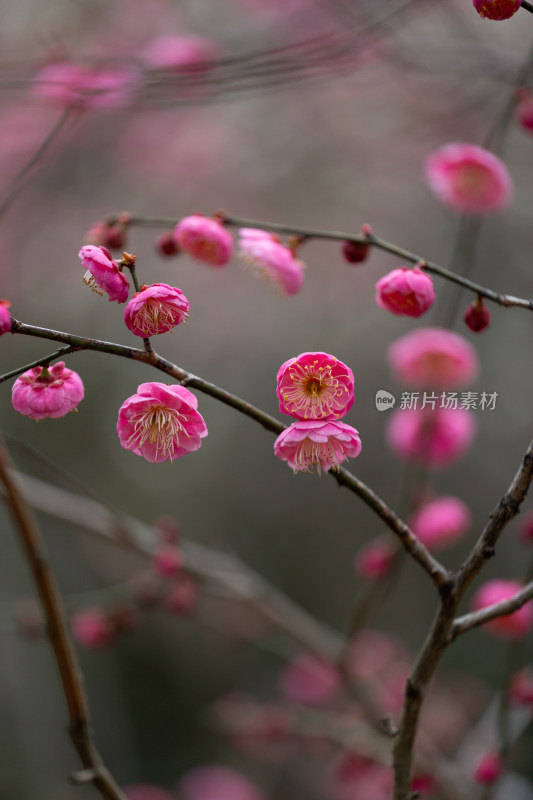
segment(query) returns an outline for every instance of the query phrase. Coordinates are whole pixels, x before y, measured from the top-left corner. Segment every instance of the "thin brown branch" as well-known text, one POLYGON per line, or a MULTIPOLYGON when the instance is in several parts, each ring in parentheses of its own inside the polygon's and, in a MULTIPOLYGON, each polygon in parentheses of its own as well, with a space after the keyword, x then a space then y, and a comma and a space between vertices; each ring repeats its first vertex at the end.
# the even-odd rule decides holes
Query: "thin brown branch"
POLYGON ((26 500, 10 462, 5 445, 0 441, 0 479, 4 486, 7 500, 17 528, 20 540, 46 622, 47 634, 55 657, 69 718, 69 734, 85 770, 91 770, 91 781, 102 797, 108 800, 127 800, 102 760, 93 740, 90 724, 90 714, 80 665, 71 639, 60 593, 50 564, 47 558, 44 543, 37 522, 26 500))
POLYGON ((455 619, 451 632, 452 640, 472 629, 483 625, 492 620, 515 612, 533 598, 533 580, 527 584, 515 595, 508 599, 474 612, 469 613, 455 619))

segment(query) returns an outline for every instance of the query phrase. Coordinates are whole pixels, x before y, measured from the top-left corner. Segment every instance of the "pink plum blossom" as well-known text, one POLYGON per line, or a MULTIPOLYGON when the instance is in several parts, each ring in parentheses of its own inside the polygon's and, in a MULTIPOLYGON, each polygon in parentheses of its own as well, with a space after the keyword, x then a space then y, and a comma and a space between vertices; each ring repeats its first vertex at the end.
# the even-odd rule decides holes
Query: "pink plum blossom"
POLYGON ((90 649, 103 649, 113 642, 114 634, 114 629, 106 614, 96 607, 90 607, 81 610, 73 614, 71 618, 71 626, 73 635, 78 643, 90 649))
POLYGON ((501 776, 503 769, 503 765, 500 757, 497 752, 487 751, 482 754, 476 763, 474 768, 473 777, 476 782, 483 785, 491 785, 501 776))
POLYGON ((444 496, 429 502, 420 507, 409 519, 409 525, 416 536, 431 552, 436 552, 441 549, 455 544, 464 534, 470 525, 472 516, 468 506, 458 498, 453 496, 444 496))
POLYGON ((179 385, 170 385, 154 382, 140 384, 136 393, 125 401, 119 410, 117 431, 122 447, 129 450, 151 462, 172 461, 200 448, 202 440, 208 433, 204 419, 197 411, 197 399, 189 390, 179 385))
POLYGON ((358 456, 361 451, 361 444, 358 433, 355 429, 348 425, 339 421, 327 420, 297 421, 292 424, 279 435, 274 444, 275 455, 282 460, 287 462, 294 472, 313 471, 316 464, 318 475, 323 470, 327 472, 332 469, 336 469, 349 457, 354 458, 358 456))
POLYGON ((420 328, 410 332, 393 342, 387 351, 387 359, 396 378, 401 382, 414 387, 423 386, 434 389, 447 388, 464 385, 476 377, 479 369, 477 354, 472 345, 462 336, 442 328, 420 328))
POLYGON ((163 257, 171 257, 179 254, 180 250, 175 238, 173 231, 167 231, 159 236, 156 241, 156 249, 159 255, 163 257))
MULTIPOLYGON (((530 630, 533 624, 533 601, 529 601, 516 611, 496 618, 484 624, 483 628, 496 636, 509 640, 517 640, 523 638, 530 630)), ((472 611, 477 611, 513 597, 524 587, 515 580, 494 579, 486 582, 479 588, 472 599, 470 607, 472 611)))
POLYGON ((163 35, 151 40, 141 54, 141 58, 148 67, 160 70, 196 72, 196 73, 205 71, 220 53, 220 47, 213 41, 202 37, 190 35, 163 35))
POLYGON ((262 792, 252 783, 238 772, 225 766, 216 764, 206 764, 187 772, 179 782, 180 797, 184 800, 265 800, 262 792))
POLYGON ((479 216, 498 212, 509 204, 513 191, 513 181, 505 165, 496 155, 481 147, 467 143, 449 143, 425 158, 425 175, 430 188, 440 201, 463 213, 479 216))
POLYGON ((281 412, 300 419, 331 419, 343 417, 352 407, 354 400, 354 378, 352 370, 345 364, 332 355, 321 352, 306 352, 284 362, 278 371, 276 392, 281 412))
POLYGON ((12 304, 6 300, 0 300, 0 335, 10 332, 11 328, 11 318, 10 313, 8 310, 12 304))
POLYGON ((147 337, 167 332, 186 320, 189 310, 189 302, 180 289, 161 283, 148 286, 143 284, 128 302, 124 310, 124 320, 126 325, 136 336, 147 337))
POLYGON ((473 5, 480 16, 488 19, 501 21, 508 19, 516 13, 520 8, 521 4, 521 0, 473 0, 473 5))
POLYGON ((174 229, 174 234, 179 247, 193 258, 206 263, 214 267, 218 267, 226 265, 232 257, 233 249, 233 239, 231 233, 225 229, 219 220, 197 214, 183 218, 174 229))
POLYGON ((425 313, 432 306, 435 299, 435 293, 432 278, 419 269, 403 267, 392 271, 380 279, 376 285, 376 302, 380 308, 387 310, 396 315, 404 315, 412 317, 418 317, 425 313))
POLYGON ((291 249, 282 244, 276 236, 260 229, 244 228, 239 231, 239 254, 246 265, 250 267, 261 277, 268 281, 284 295, 295 295, 301 290, 304 280, 304 264, 296 258, 291 249))
POLYGON ((378 580, 389 574, 393 566, 397 550, 393 543, 386 539, 380 537, 372 540, 361 547, 356 555, 354 566, 355 571, 357 575, 366 580, 378 580))
POLYGON ((411 409, 397 409, 390 415, 386 429, 386 439, 393 452, 402 459, 419 461, 424 464, 434 467, 448 466, 456 461, 466 452, 474 437, 477 425, 472 412, 466 409, 458 408, 454 410, 444 408, 433 411, 426 409, 422 411, 411 409))
POLYGON ((37 94, 63 106, 76 106, 82 108, 110 108, 124 105, 129 98, 133 86, 137 77, 131 69, 106 69, 89 67, 71 62, 64 61, 50 64, 42 68, 35 79, 35 90, 37 94))
POLYGON ((352 751, 345 751, 335 762, 329 776, 327 787, 327 796, 333 800, 390 800, 393 784, 392 770, 352 751))
POLYGON ((307 654, 303 654, 294 658, 285 666, 280 675, 279 682, 281 690, 286 697, 296 703, 311 706, 318 706, 326 704, 333 698, 338 691, 341 683, 339 673, 334 667, 307 654))
POLYGON ((129 292, 129 281, 120 269, 117 261, 113 259, 108 250, 103 246, 85 245, 79 250, 78 257, 82 260, 82 265, 86 270, 83 280, 92 290, 101 295, 107 293, 110 301, 115 301, 121 303, 126 302, 129 292))
POLYGON ((15 410, 24 415, 36 420, 47 418, 59 418, 64 416, 70 411, 76 408, 84 396, 84 387, 80 376, 75 372, 65 367, 65 362, 58 362, 50 367, 34 367, 17 378, 12 388, 12 403, 15 410))
POLYGON ((153 565, 156 572, 163 577, 172 577, 176 575, 181 571, 183 564, 183 556, 181 550, 174 545, 164 545, 157 548, 153 555, 153 565))
POLYGON ((128 800, 176 800, 174 795, 171 794, 166 791, 155 786, 144 784, 136 784, 134 785, 123 787, 123 791, 128 800))

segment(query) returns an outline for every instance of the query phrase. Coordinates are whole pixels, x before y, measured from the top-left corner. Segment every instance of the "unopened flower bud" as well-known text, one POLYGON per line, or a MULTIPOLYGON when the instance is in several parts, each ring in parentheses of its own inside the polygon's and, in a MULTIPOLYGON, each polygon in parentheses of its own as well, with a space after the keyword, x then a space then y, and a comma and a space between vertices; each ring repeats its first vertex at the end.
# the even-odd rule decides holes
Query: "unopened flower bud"
POLYGON ((471 331, 476 332, 482 332, 490 323, 490 313, 487 308, 483 305, 481 298, 477 298, 477 300, 470 304, 466 309, 464 315, 464 322, 471 331))

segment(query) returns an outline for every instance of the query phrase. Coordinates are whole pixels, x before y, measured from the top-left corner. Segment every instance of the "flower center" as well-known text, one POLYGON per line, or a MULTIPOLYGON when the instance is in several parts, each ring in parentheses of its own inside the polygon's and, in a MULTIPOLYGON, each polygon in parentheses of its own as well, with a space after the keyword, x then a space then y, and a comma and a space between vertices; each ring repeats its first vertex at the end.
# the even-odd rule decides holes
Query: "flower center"
POLYGON ((462 195, 466 195, 473 199, 482 198, 489 191, 491 184, 491 178, 490 174, 486 168, 477 164, 462 165, 457 171, 453 181, 456 192, 462 195))
POLYGON ((180 435, 188 436, 187 432, 180 419, 180 413, 174 409, 162 406, 157 406, 140 413, 134 421, 134 430, 128 440, 128 446, 140 450, 145 443, 155 444, 156 450, 156 456, 163 455, 171 461, 175 450, 179 445, 179 439, 180 435))
POLYGON ((149 298, 135 316, 135 325, 142 329, 148 337, 166 331, 174 327, 180 321, 187 316, 186 312, 181 312, 160 301, 153 298, 149 298))
POLYGON ((313 471, 316 464, 318 475, 321 475, 322 468, 326 471, 337 468, 346 458, 342 444, 334 439, 330 439, 326 442, 320 443, 314 442, 310 439, 306 437, 297 448, 295 460, 294 472, 302 472, 313 471))
POLYGON ((83 277, 83 281, 91 290, 100 295, 104 295, 104 291, 101 287, 96 281, 94 277, 91 272, 87 270, 83 277))
POLYGON ((345 385, 331 373, 334 365, 319 365, 315 362, 311 364, 294 363, 289 370, 289 376, 292 386, 283 387, 283 398, 285 403, 292 406, 295 411, 303 411, 303 419, 319 418, 339 413, 339 409, 343 409, 343 403, 341 399, 348 391, 345 385))

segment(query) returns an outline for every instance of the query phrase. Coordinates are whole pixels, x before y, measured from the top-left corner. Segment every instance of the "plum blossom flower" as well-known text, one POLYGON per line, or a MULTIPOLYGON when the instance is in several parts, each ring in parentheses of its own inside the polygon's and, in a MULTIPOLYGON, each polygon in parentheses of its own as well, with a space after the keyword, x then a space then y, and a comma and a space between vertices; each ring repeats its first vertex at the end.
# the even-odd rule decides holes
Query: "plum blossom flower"
POLYGON ((281 243, 276 236, 260 229, 244 228, 239 231, 239 254, 246 265, 252 268, 259 276, 264 278, 284 295, 295 295, 301 290, 304 280, 304 265, 302 261, 298 260, 290 249, 281 243))
POLYGON ((402 267, 391 272, 380 279, 376 285, 376 301, 379 307, 389 311, 394 314, 418 317, 425 313, 432 306, 435 299, 435 293, 432 278, 419 269, 414 268, 402 267))
POLYGON ((279 435, 274 444, 275 455, 283 461, 287 461, 294 473, 312 471, 316 465, 318 474, 337 468, 349 457, 354 458, 358 456, 361 451, 361 442, 357 431, 352 427, 340 421, 328 420, 312 420, 304 421, 300 420, 292 424, 279 435))
POLYGON ((193 258, 206 263, 214 267, 218 267, 226 265, 232 257, 233 249, 233 240, 232 236, 217 219, 209 218, 198 214, 183 218, 174 229, 174 234, 179 247, 193 258))
POLYGON ((354 568, 357 575, 366 580, 374 581, 382 578, 389 574, 393 566, 397 553, 397 549, 392 542, 386 539, 379 537, 372 540, 361 547, 357 553, 354 564, 354 568))
POLYGON ((452 545, 461 538, 471 524, 471 512, 467 505, 458 498, 453 496, 444 496, 429 502, 420 507, 409 519, 409 525, 416 536, 431 552, 436 552, 441 549, 452 545))
POLYGON ((136 79, 136 74, 130 69, 106 69, 89 67, 71 62, 64 61, 49 64, 41 69, 35 79, 35 90, 37 94, 63 106, 76 106, 82 108, 110 108, 124 105, 129 98, 132 86, 136 79))
POLYGON ((490 312, 484 305, 480 297, 478 298, 466 308, 463 318, 466 325, 473 332, 478 333, 483 331, 490 323, 490 312))
POLYGON ((467 143, 449 143, 426 157, 425 168, 426 179, 430 188, 439 200, 461 212, 474 215, 484 215, 498 212, 509 204, 513 191, 513 181, 505 165, 496 155, 481 147, 467 143))
POLYGON ((340 689, 340 675, 334 667, 307 654, 303 654, 294 658, 285 666, 280 675, 280 687, 284 695, 294 702, 310 706, 319 706, 328 703, 340 689))
POLYGON ((473 0, 473 5, 480 16, 488 19, 501 21, 508 19, 516 13, 520 8, 521 4, 521 0, 473 0))
POLYGON ((397 456, 406 460, 415 460, 432 467, 441 467, 448 466, 456 461, 466 452, 474 437, 476 429, 476 421, 471 411, 461 408, 455 409, 442 409, 427 412, 410 409, 397 409, 390 415, 385 433, 388 444, 397 456))
POLYGON ((401 337, 392 343, 387 352, 387 358, 390 366, 397 379, 409 386, 425 386, 433 389, 464 385, 476 377, 479 367, 476 351, 466 339, 458 334, 441 328, 419 328, 401 337))
POLYGON ((73 614, 71 618, 71 626, 73 635, 78 643, 90 649, 102 649, 108 646, 113 641, 114 635, 114 629, 105 613, 98 608, 88 607, 73 614))
POLYGON ((262 792, 239 772, 219 764, 205 764, 194 769, 185 774, 179 783, 180 796, 183 796, 184 800, 265 800, 262 792))
POLYGON ((129 283, 127 278, 120 269, 117 261, 113 259, 108 250, 103 246, 85 245, 79 250, 78 257, 82 260, 82 265, 86 270, 83 280, 93 291, 100 295, 107 294, 110 301, 115 301, 121 303, 126 302, 129 292, 129 283))
POLYGON ((333 800, 387 800, 391 795, 393 780, 392 770, 352 751, 344 751, 334 763, 328 777, 327 796, 333 800))
POLYGON ((137 336, 146 337, 164 333, 171 330, 187 318, 189 310, 189 302, 181 290, 162 283, 147 286, 143 284, 138 292, 134 294, 127 304, 124 310, 124 320, 127 327, 137 336))
POLYGON ((11 305, 10 301, 4 300, 0 300, 0 335, 3 335, 11 330, 11 318, 10 314, 8 310, 11 305))
POLYGON ((306 352, 283 363, 278 372, 276 392, 281 412, 300 419, 330 419, 343 417, 354 404, 354 378, 352 370, 345 364, 330 354, 319 352, 306 352))
POLYGON ((64 416, 70 411, 76 408, 84 396, 84 388, 80 376, 75 372, 65 367, 65 362, 58 362, 50 367, 34 367, 18 377, 13 386, 12 393, 12 405, 16 411, 35 420, 40 420, 46 418, 59 418, 64 416))
POLYGON ((140 384, 136 393, 125 401, 119 410, 117 431, 122 447, 129 450, 151 462, 160 462, 177 459, 200 448, 202 440, 208 433, 204 419, 197 410, 197 399, 189 390, 179 385, 170 385, 154 382, 140 384))
MULTIPOLYGON (((529 601, 516 611, 506 615, 498 617, 484 624, 483 628, 496 636, 509 640, 515 640, 523 638, 529 631, 533 624, 533 602, 529 601)), ((515 580, 494 579, 486 582, 478 589, 471 601, 471 611, 477 611, 513 597, 524 587, 515 580)))

